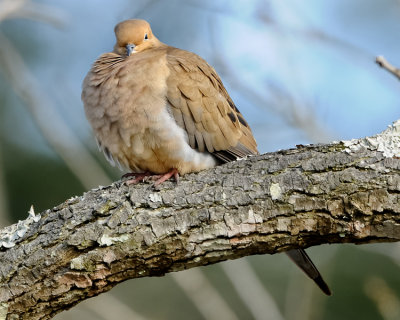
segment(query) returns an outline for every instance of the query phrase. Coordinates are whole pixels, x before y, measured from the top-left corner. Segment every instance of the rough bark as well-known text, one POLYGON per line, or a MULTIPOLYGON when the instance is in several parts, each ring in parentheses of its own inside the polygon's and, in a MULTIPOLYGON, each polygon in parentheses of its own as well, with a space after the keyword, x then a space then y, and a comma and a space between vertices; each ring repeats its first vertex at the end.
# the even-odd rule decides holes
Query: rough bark
POLYGON ((47 319, 87 298, 108 290, 125 279, 149 276, 161 276, 166 273, 255 254, 274 253, 298 247, 306 247, 326 243, 359 243, 400 241, 400 198, 399 121, 382 134, 368 138, 324 145, 300 146, 295 149, 274 152, 224 165, 210 170, 182 177, 178 185, 174 182, 167 182, 157 191, 150 182, 128 187, 122 181, 90 191, 81 196, 70 199, 58 206, 0 231, 0 319, 47 319))

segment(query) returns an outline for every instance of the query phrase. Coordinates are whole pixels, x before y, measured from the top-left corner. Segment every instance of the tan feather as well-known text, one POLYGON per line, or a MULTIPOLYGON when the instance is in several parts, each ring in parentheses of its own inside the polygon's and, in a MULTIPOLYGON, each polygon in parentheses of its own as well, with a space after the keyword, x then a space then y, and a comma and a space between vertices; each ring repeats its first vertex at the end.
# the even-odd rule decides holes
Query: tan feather
POLYGON ((256 143, 247 124, 229 96, 215 70, 196 54, 162 44, 152 33, 149 24, 142 20, 129 20, 116 26, 117 43, 114 48, 114 52, 104 54, 97 59, 84 81, 82 97, 85 105, 85 111, 108 158, 125 164, 132 170, 147 170, 155 172, 167 171, 174 167, 180 167, 180 173, 197 171, 210 165, 213 161, 203 160, 209 164, 203 165, 198 163, 201 155, 188 155, 189 150, 181 153, 186 160, 179 159, 179 151, 184 141, 200 153, 209 152, 224 162, 251 154, 257 154, 256 143), (178 128, 184 129, 183 134, 167 124, 169 116, 173 119, 178 128), (136 52, 128 57, 125 46, 133 43, 136 52), (183 142, 176 143, 172 140, 166 140, 168 136, 175 137, 182 135, 183 142), (149 36, 148 40, 144 39, 143 34, 149 36))
MULTIPOLYGON (((258 154, 256 143, 246 122, 239 122, 239 115, 242 120, 243 118, 239 111, 234 105, 217 74, 214 69, 210 66, 201 58, 193 53, 169 47, 167 50, 167 59, 171 71, 167 80, 168 87, 176 85, 178 87, 186 101, 182 106, 178 105, 182 102, 174 98, 174 91, 169 89, 167 100, 177 109, 182 108, 182 113, 187 114, 187 106, 189 108, 191 117, 185 119, 185 127, 183 127, 189 134, 190 145, 193 147, 193 140, 190 136, 192 133, 193 128, 191 123, 202 122, 203 126, 196 126, 196 130, 200 132, 203 137, 206 148, 210 152, 221 151, 216 156, 225 161, 221 155, 224 151, 230 149, 229 154, 231 160, 251 154, 258 154), (242 145, 246 146, 247 154, 244 154, 242 145), (235 146, 239 148, 237 154, 235 154, 235 146), (175 68, 178 64, 181 68, 175 68)), ((200 135, 196 132, 196 141, 200 141, 200 135)))

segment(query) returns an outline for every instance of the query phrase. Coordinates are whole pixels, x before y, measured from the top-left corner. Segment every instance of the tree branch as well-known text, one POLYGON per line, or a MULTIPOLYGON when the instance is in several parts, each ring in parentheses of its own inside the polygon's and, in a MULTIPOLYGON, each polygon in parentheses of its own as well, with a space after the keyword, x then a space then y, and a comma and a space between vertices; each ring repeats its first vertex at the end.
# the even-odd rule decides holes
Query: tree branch
POLYGON ((95 189, 36 216, 31 212, 28 219, 0 231, 0 319, 47 319, 87 298, 104 292, 126 279, 150 276, 161 276, 166 273, 256 254, 275 253, 299 247, 306 247, 326 243, 362 243, 400 241, 400 120, 384 132, 372 137, 323 145, 300 146, 296 149, 280 151, 238 161, 195 174, 184 175, 179 183, 166 182, 158 192, 150 184, 144 183, 129 187, 119 181, 108 186, 95 189))
POLYGON ((385 69, 389 72, 395 76, 400 80, 400 69, 397 68, 391 64, 382 56, 378 56, 377 58, 376 56, 376 63, 381 67, 385 69))

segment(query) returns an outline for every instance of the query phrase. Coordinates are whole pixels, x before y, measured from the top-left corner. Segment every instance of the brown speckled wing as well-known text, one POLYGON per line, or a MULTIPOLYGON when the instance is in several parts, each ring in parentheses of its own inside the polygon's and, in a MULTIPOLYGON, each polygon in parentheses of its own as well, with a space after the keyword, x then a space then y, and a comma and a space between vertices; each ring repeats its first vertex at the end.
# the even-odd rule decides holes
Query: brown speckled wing
POLYGON ((170 70, 170 74, 167 80, 167 100, 171 113, 180 127, 187 131, 190 146, 202 152, 210 152, 223 162, 229 162, 250 155, 258 154, 256 142, 249 126, 229 96, 217 73, 204 59, 190 52, 170 47, 167 50, 167 61, 170 70))

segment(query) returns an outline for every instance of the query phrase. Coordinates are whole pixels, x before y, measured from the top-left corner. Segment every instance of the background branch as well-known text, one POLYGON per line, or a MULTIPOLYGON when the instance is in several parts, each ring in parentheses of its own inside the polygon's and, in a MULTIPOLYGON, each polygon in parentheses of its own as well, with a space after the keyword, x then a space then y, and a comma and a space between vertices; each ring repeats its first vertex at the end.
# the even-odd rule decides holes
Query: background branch
POLYGON ((397 68, 391 64, 382 56, 378 56, 377 58, 376 56, 376 63, 381 67, 385 69, 391 73, 395 76, 400 80, 400 69, 397 68))

